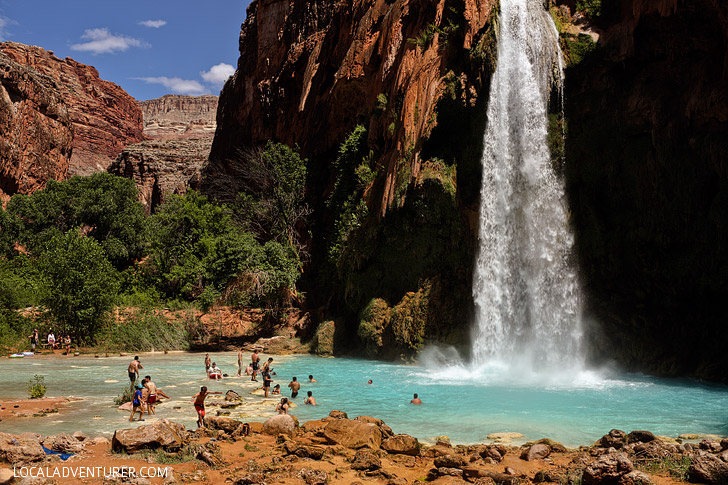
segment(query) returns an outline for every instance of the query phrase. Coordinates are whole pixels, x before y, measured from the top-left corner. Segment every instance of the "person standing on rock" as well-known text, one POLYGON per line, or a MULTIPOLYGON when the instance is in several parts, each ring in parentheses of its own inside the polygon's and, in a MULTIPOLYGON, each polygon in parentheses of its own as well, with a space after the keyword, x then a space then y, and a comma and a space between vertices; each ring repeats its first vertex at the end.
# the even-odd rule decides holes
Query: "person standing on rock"
POLYGON ((258 350, 256 349, 255 349, 251 357, 251 363, 253 371, 252 374, 251 381, 257 381, 256 377, 259 368, 259 364, 260 358, 258 354, 258 350))
POLYGON ((238 374, 237 372, 238 377, 242 377, 243 361, 243 349, 241 348, 238 353, 238 357, 237 361, 238 367, 238 374))
POLYGON ((289 388, 291 388, 292 394, 291 393, 291 398, 296 398, 300 389, 300 384, 297 380, 297 377, 293 376, 291 381, 288 385, 289 388))
POLYGON ((222 394, 222 392, 212 391, 208 391, 206 386, 202 386, 200 392, 194 395, 192 401, 198 416, 198 420, 197 421, 198 427, 205 427, 205 400, 208 395, 213 394, 222 394))
POLYGON ((128 367, 128 375, 131 382, 130 388, 134 389, 134 385, 138 377, 140 369, 144 369, 140 362, 138 356, 135 356, 131 362, 128 367))
POLYGON ((417 393, 414 393, 413 399, 410 402, 411 404, 420 405, 422 404, 422 402, 419 398, 417 393))

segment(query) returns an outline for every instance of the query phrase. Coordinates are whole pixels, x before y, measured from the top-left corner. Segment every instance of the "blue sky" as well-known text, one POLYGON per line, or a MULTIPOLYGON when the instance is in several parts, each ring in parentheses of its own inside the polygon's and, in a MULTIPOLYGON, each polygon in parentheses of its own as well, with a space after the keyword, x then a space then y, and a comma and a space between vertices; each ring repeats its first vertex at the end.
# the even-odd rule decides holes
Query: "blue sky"
POLYGON ((51 50, 60 58, 70 57, 82 63, 92 65, 98 69, 101 78, 118 84, 136 99, 143 100, 159 97, 165 94, 218 94, 224 81, 234 70, 237 64, 240 26, 245 19, 248 0, 0 0, 0 39, 35 45, 51 50))

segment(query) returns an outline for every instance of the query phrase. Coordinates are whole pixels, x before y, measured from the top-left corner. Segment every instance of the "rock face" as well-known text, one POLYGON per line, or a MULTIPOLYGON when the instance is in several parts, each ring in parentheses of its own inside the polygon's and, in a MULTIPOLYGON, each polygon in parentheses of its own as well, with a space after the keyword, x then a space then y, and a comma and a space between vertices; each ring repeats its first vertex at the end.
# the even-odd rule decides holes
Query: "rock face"
POLYGON ((164 202, 166 196, 170 194, 184 194, 195 179, 199 177, 200 169, 206 161, 210 150, 211 138, 192 138, 175 140, 150 140, 127 146, 109 167, 108 171, 113 174, 133 179, 139 192, 139 198, 148 214, 153 212, 158 205, 164 202))
POLYGON ((292 416, 288 415, 275 415, 267 419, 263 424, 262 433, 275 436, 281 434, 293 436, 296 426, 296 422, 292 416))
POLYGON ((185 429, 184 425, 166 420, 167 419, 161 419, 153 424, 140 426, 135 429, 126 429, 116 430, 112 439, 112 447, 114 451, 132 453, 145 449, 152 449, 161 448, 167 451, 178 451, 186 443, 185 429))
POLYGON ((728 81, 728 3, 717 0, 698 0, 694 2, 626 0, 611 2, 597 22, 603 33, 599 48, 567 74, 566 108, 568 123, 566 178, 579 255, 592 312, 596 314, 602 327, 591 331, 592 354, 598 360, 616 360, 629 369, 672 375, 692 375, 725 382, 728 377, 728 361, 720 356, 728 343, 723 303, 728 297, 728 254, 724 251, 728 238, 728 100, 724 91, 728 81))
POLYGON ((66 179, 72 150, 73 130, 69 113, 62 94, 54 80, 26 66, 16 62, 0 51, 0 200, 18 193, 27 194, 44 187, 48 180, 61 180, 66 179))
POLYGON ((144 135, 149 138, 156 139, 169 139, 213 137, 216 127, 216 116, 218 101, 218 97, 213 95, 197 96, 173 95, 166 95, 160 98, 137 102, 143 113, 144 125, 144 135))
POLYGON ((44 459, 46 455, 39 442, 38 435, 31 433, 24 433, 20 435, 12 435, 4 433, 0 433, 0 460, 12 464, 21 464, 39 461, 44 459))
POLYGON ((0 43, 0 51, 16 62, 21 64, 51 78, 57 83, 58 89, 67 106, 68 112, 73 125, 73 150, 68 171, 69 175, 88 175, 92 173, 105 170, 126 145, 143 140, 142 125, 142 114, 134 99, 116 84, 100 79, 98 72, 94 67, 79 63, 70 58, 59 59, 51 52, 35 46, 29 46, 12 42, 0 43))
POLYGON ((326 427, 323 433, 328 442, 341 445, 347 448, 355 449, 366 448, 377 450, 380 448, 382 441, 382 432, 376 424, 347 419, 333 419, 326 427))

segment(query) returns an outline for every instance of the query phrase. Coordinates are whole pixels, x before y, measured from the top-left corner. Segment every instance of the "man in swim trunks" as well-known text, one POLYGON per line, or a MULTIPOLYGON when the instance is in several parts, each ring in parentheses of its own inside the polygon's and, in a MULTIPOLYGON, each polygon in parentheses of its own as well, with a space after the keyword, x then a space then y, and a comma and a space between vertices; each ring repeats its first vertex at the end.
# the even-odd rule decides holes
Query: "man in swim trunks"
POLYGON ((207 387, 202 385, 200 392, 194 395, 192 401, 198 416, 198 420, 197 421, 198 427, 205 427, 205 423, 204 419, 205 415, 205 400, 208 395, 213 394, 222 394, 222 392, 212 391, 208 392, 207 387))
POLYGON ((133 421, 133 418, 136 412, 138 411, 140 415, 139 417, 139 421, 143 421, 143 396, 142 389, 145 387, 141 384, 137 384, 136 388, 132 402, 132 412, 129 421, 133 421))
POLYGON ((422 404, 422 402, 419 398, 417 393, 415 393, 412 400, 410 402, 411 404, 420 405, 422 404))
POLYGON ((238 353, 238 362, 237 360, 238 366, 238 377, 240 377, 242 375, 243 363, 242 364, 243 358, 243 352, 242 347, 238 353))
POLYGON ((140 362, 138 356, 135 356, 131 363, 129 364, 128 368, 128 372, 129 378, 131 382, 131 386, 132 390, 136 381, 138 377, 139 371, 140 369, 144 369, 140 362))
POLYGON ((157 388, 156 384, 152 381, 150 376, 145 376, 144 380, 146 381, 145 386, 148 390, 149 394, 147 398, 147 414, 156 414, 154 406, 157 402, 158 394, 168 399, 170 399, 161 389, 157 388))
POLYGON ((296 398, 300 389, 300 383, 297 381, 297 377, 293 376, 295 377, 292 377, 292 381, 288 384, 288 387, 291 388, 292 394, 291 393, 291 398, 296 398))
POLYGON ((259 362, 260 358, 258 354, 258 350, 256 349, 255 349, 251 357, 251 361, 252 369, 253 369, 251 381, 257 381, 256 377, 258 369, 259 369, 259 362))
POLYGON ((209 370, 211 366, 211 359, 208 352, 205 357, 205 369, 208 376, 209 379, 209 370))
POLYGON ((223 375, 221 369, 217 367, 215 362, 213 362, 211 366, 208 370, 208 377, 212 379, 222 379, 223 375))
POLYGON ((308 391, 307 393, 307 397, 304 401, 304 404, 312 405, 314 406, 316 405, 316 401, 314 397, 312 395, 312 391, 308 391))

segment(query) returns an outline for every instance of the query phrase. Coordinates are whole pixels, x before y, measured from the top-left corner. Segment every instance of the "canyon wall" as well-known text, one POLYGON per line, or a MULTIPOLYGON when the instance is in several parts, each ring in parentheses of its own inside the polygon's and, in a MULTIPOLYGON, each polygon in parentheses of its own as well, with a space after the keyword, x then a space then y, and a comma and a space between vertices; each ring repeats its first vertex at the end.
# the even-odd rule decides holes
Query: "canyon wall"
POLYGON ((12 60, 54 80, 67 107, 73 126, 73 147, 67 175, 88 175, 92 173, 105 170, 126 145, 143 140, 142 113, 135 100, 120 87, 114 83, 100 79, 98 72, 94 67, 82 64, 70 58, 60 59, 51 52, 35 46, 29 46, 13 42, 2 42, 0 46, 0 50, 12 60))
POLYGON ((160 98, 138 102, 143 114, 144 124, 144 135, 151 139, 171 139, 213 137, 216 127, 216 117, 218 101, 218 97, 213 95, 197 96, 175 95, 166 95, 160 98))
POLYGON ((594 20, 603 32, 599 48, 567 73, 567 108, 568 126, 566 175, 580 259, 592 314, 597 322, 589 332, 593 358, 600 362, 614 360, 631 370, 673 375, 693 375, 713 380, 727 381, 728 364, 722 356, 728 344, 724 303, 728 298, 728 129, 728 4, 719 0, 697 0, 693 2, 624 0, 602 5, 602 15, 594 20))
POLYGON ((48 180, 64 180, 67 176, 72 147, 73 130, 68 108, 61 91, 53 79, 17 62, 0 52, 0 204, 16 193, 27 194, 44 187, 48 180))

